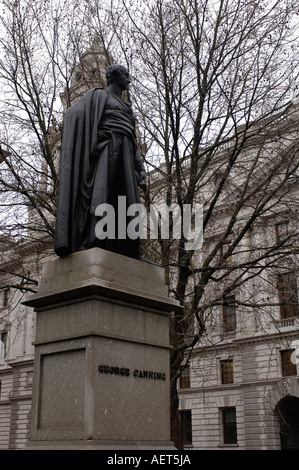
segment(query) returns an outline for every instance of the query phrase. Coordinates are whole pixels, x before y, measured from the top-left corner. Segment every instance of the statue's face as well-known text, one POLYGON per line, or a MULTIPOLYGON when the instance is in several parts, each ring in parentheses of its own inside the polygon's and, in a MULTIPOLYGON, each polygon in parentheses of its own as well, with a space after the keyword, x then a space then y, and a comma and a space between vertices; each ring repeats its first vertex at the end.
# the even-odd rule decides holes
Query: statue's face
POLYGON ((119 70, 117 74, 115 76, 114 82, 119 86, 122 91, 127 90, 131 81, 128 71, 124 68, 120 70, 119 70))

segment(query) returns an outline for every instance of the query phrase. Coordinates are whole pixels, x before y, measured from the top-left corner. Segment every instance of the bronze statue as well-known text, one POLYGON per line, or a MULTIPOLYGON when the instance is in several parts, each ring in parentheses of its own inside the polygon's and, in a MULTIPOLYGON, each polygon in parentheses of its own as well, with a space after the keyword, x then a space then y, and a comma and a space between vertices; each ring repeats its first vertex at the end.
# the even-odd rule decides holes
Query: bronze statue
POLYGON ((71 253, 95 247, 99 247, 144 261, 148 261, 143 257, 140 245, 140 239, 132 240, 127 237, 123 239, 101 240, 96 236, 95 228, 99 218, 95 214, 97 206, 104 204, 110 204, 117 210, 117 200, 119 196, 125 196, 127 207, 133 204, 140 204, 138 185, 142 188, 145 184, 145 168, 137 146, 134 114, 130 105, 122 100, 122 92, 128 89, 130 78, 127 69, 120 65, 113 65, 106 70, 108 90, 97 88, 89 90, 86 95, 69 108, 65 114, 62 143, 59 196, 55 238, 55 251, 58 256, 65 256, 71 253))

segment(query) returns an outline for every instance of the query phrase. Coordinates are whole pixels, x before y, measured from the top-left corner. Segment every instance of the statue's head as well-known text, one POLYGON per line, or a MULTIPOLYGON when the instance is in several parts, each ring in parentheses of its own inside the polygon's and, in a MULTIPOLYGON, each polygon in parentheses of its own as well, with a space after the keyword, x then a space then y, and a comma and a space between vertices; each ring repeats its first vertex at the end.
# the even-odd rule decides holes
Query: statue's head
POLYGON ((122 89, 122 90, 126 90, 127 89, 130 82, 129 72, 128 71, 126 67, 118 64, 115 64, 107 68, 106 73, 106 79, 108 87, 110 84, 117 82, 122 89))

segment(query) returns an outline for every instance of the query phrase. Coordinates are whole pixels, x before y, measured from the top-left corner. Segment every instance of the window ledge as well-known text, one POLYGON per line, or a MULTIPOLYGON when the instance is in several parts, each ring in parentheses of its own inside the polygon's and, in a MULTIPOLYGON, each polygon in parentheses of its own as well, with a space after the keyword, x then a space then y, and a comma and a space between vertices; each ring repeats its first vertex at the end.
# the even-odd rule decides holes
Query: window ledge
POLYGON ((233 444, 233 443, 231 444, 218 444, 218 447, 228 448, 229 447, 239 447, 239 444, 237 443, 233 444))
POLYGON ((231 330, 233 331, 229 331, 220 333, 221 340, 223 341, 228 340, 235 339, 236 335, 236 330, 231 330))
POLYGON ((295 317, 292 317, 281 319, 274 320, 274 322, 275 326, 279 328, 280 327, 288 327, 296 325, 298 321, 298 317, 297 316, 293 316, 295 317))

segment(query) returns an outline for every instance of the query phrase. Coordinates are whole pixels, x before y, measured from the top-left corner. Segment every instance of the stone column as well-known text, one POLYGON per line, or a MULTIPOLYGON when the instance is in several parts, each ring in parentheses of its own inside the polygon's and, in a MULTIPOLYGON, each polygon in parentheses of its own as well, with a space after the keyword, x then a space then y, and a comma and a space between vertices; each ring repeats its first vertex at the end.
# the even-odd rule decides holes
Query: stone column
POLYGON ((174 449, 170 439, 169 366, 169 314, 180 307, 176 301, 169 299, 162 268, 100 249, 95 248, 62 258, 57 258, 44 264, 38 292, 24 302, 36 310, 36 327, 31 439, 26 448, 45 449, 65 448, 70 449, 174 449))

